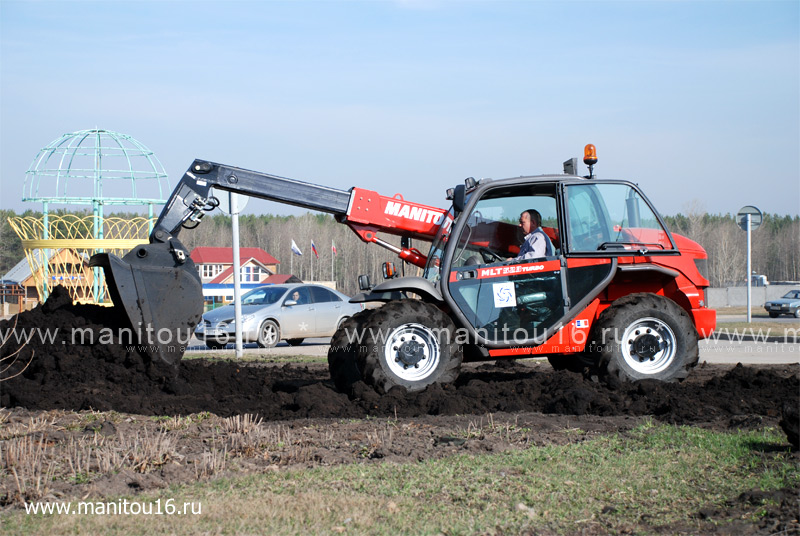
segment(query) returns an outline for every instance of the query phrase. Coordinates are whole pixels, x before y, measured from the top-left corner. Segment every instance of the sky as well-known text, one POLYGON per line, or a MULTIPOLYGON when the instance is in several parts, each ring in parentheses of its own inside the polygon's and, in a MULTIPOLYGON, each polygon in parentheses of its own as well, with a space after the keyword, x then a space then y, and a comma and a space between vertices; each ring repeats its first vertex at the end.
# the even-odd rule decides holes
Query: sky
MULTIPOLYGON (((701 210, 716 214, 735 213, 746 204, 780 215, 800 215, 800 1, 663 1, 659 2, 398 0, 394 1, 28 1, 0 0, 0 207, 19 211, 42 206, 22 200, 25 173, 41 148, 66 133, 97 127, 130 135, 157 153, 173 187, 195 157, 343 189, 357 186, 435 206, 446 207, 445 190, 469 177, 496 178, 562 172, 562 161, 582 155, 585 143, 597 145, 599 177, 636 181, 664 216, 701 210)), ((256 199, 244 212, 289 214, 305 211, 256 199)))

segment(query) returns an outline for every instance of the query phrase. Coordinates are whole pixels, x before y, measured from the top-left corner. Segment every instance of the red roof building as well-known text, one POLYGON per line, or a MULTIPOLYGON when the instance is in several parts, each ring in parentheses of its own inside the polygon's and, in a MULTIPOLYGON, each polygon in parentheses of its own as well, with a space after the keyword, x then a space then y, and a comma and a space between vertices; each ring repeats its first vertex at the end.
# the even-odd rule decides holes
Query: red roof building
MULTIPOLYGON (((190 256, 195 264, 203 284, 212 283, 219 284, 232 283, 233 268, 233 255, 232 248, 218 247, 197 247, 192 251, 190 256)), ((261 283, 271 276, 277 273, 279 261, 261 248, 245 247, 240 249, 240 258, 241 262, 240 273, 242 283, 261 283)))

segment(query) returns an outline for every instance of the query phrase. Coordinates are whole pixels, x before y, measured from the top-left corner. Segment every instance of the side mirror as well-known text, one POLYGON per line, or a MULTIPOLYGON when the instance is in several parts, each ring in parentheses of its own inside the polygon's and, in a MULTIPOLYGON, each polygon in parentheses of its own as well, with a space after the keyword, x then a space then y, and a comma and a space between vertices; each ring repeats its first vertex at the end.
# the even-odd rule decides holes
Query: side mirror
POLYGON ((284 302, 284 306, 293 306, 297 305, 297 301, 293 300, 288 300, 284 302))
POLYGON ((372 288, 369 276, 364 274, 358 276, 359 290, 367 292, 372 288))
POLYGON ((392 279, 398 275, 394 265, 392 262, 383 262, 383 275, 384 279, 392 279))
POLYGON ((463 212, 465 206, 466 200, 466 188, 464 184, 459 184, 454 188, 453 199, 453 207, 456 214, 463 212))

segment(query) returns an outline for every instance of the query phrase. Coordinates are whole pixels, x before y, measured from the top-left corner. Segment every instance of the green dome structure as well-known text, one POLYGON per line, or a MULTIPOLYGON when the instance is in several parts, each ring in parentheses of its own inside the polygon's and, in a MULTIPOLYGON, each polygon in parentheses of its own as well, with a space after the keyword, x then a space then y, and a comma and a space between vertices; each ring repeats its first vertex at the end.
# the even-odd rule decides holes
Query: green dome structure
POLYGON ((103 205, 140 205, 163 204, 165 193, 169 193, 166 172, 155 154, 143 144, 130 136, 108 130, 92 129, 62 135, 39 151, 26 173, 25 185, 22 200, 47 203, 103 205), (151 198, 142 194, 151 195, 157 191, 157 197, 151 198))
POLYGON ((111 252, 119 255, 139 244, 147 243, 154 224, 154 205, 165 204, 164 196, 170 192, 166 172, 155 154, 143 144, 128 135, 101 129, 92 129, 65 134, 41 149, 26 172, 22 201, 42 202, 42 216, 10 217, 9 222, 21 240, 41 299, 45 299, 55 285, 67 286, 74 301, 86 303, 110 303, 102 270, 88 267, 88 259, 98 252, 111 252), (148 216, 104 218, 105 205, 148 206, 148 216), (92 205, 92 214, 50 214, 50 204, 92 205))

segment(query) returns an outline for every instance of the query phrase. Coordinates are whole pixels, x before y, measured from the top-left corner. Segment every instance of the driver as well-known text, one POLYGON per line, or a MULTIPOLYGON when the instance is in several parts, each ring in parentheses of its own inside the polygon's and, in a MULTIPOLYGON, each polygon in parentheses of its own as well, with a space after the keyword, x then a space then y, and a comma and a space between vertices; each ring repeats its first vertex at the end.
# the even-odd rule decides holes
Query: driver
POLYGON ((523 260, 553 256, 553 247, 550 239, 541 228, 541 215, 536 209, 529 209, 522 212, 519 219, 519 225, 522 229, 525 235, 524 240, 520 248, 518 256, 506 260, 523 260))

